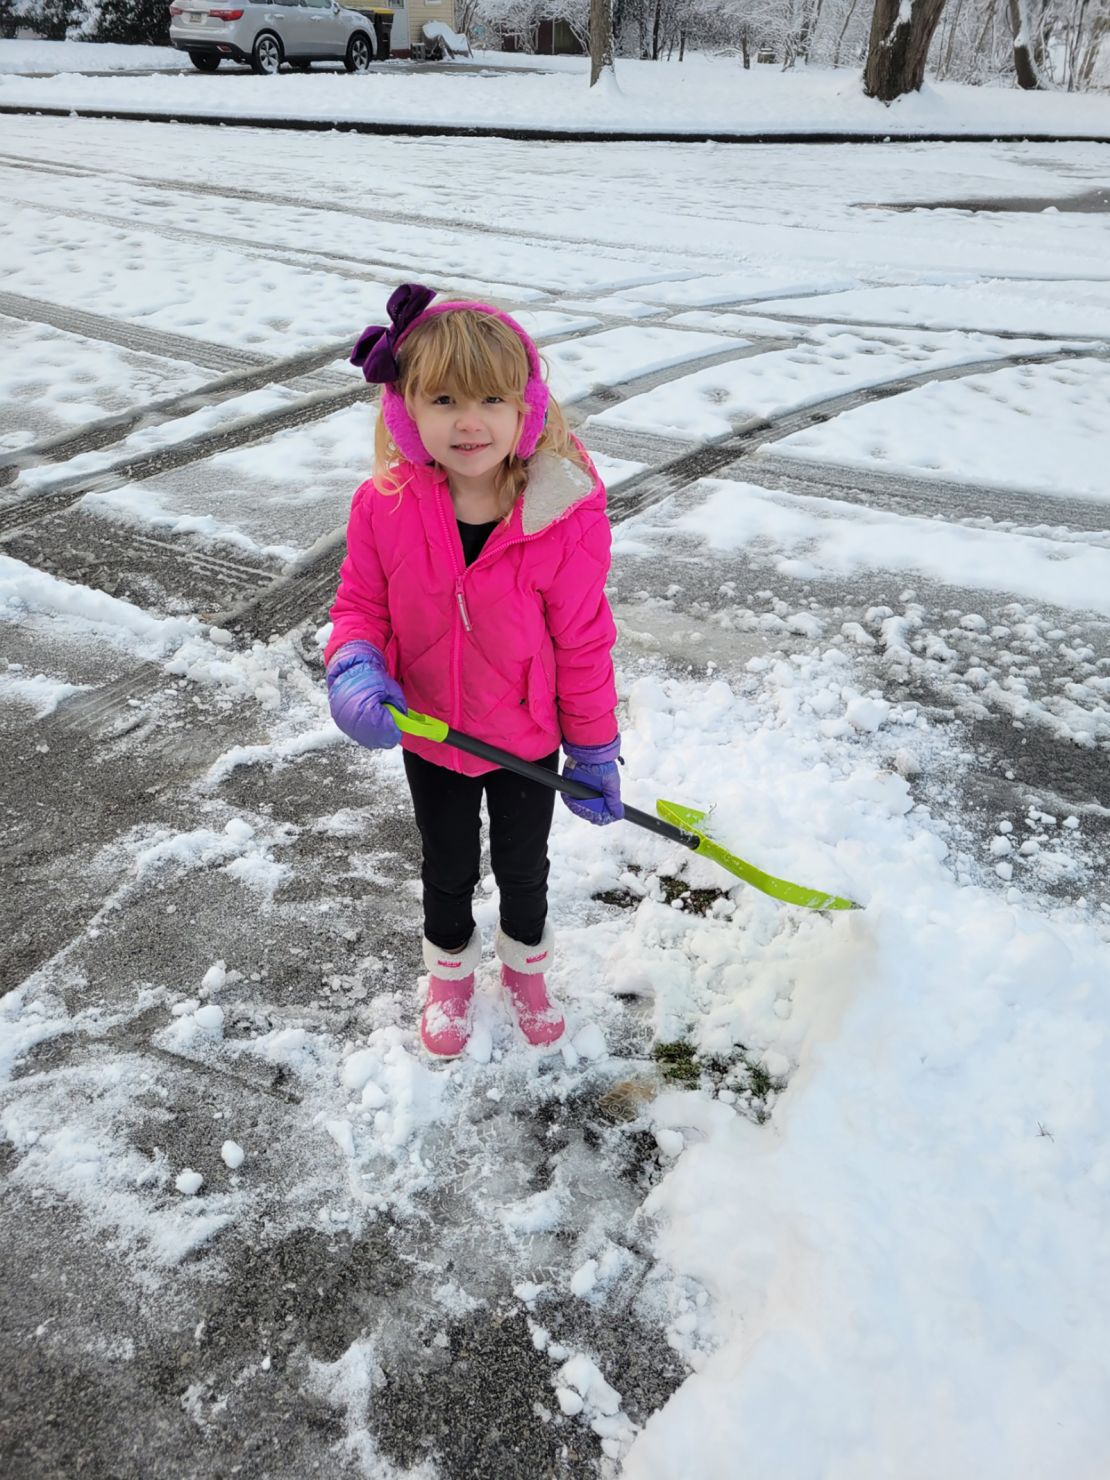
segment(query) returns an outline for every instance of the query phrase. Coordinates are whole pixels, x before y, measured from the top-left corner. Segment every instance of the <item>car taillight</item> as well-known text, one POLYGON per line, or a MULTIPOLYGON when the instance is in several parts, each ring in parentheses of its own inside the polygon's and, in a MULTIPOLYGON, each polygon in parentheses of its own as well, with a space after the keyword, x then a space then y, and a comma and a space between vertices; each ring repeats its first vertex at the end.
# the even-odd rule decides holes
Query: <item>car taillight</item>
POLYGON ((234 21, 240 19, 243 15, 244 11, 241 9, 210 9, 207 14, 213 18, 226 21, 234 21))
POLYGON ((183 12, 182 7, 171 5, 169 8, 169 14, 172 16, 178 16, 184 13, 183 12))

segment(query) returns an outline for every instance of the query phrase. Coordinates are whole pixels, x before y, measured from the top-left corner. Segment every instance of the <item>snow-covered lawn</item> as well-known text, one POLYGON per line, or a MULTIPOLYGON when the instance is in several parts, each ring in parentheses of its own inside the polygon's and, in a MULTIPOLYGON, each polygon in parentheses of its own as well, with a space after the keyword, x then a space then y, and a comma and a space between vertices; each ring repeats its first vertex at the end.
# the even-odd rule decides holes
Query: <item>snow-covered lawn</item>
MULTIPOLYGON (((0 102, 24 106, 94 108, 214 117, 238 116, 343 121, 371 121, 595 131, 768 134, 841 133, 897 137, 918 134, 1058 134, 1110 139, 1110 105, 1105 96, 972 87, 949 83, 930 85, 888 107, 863 96, 858 68, 784 73, 770 66, 743 70, 740 61, 693 54, 683 62, 617 61, 618 86, 589 88, 587 58, 559 59, 563 65, 510 67, 489 56, 482 66, 460 66, 449 73, 375 70, 358 78, 336 73, 229 79, 225 76, 77 77, 68 66, 56 76, 40 78, 0 77, 0 102)), ((7 69, 0 49, 0 72, 29 70, 21 61, 7 69)), ((21 49, 28 43, 0 43, 21 49)))
MULTIPOLYGON (((1110 668, 1105 215, 1067 213, 1067 198, 1105 181, 1101 146, 735 148, 403 140, 8 117, 0 179, 5 201, 0 444, 16 462, 0 492, 0 735, 8 761, 13 939, 32 941, 0 1004, 5 1188, 22 1208, 68 1209, 63 1259, 101 1260, 145 1302, 122 1382, 144 1474, 185 1470, 160 1437, 180 1421, 198 1474, 284 1414, 334 1412, 344 1441, 319 1424, 289 1464, 391 1479, 465 1472, 462 1447, 440 1466, 431 1427, 479 1413, 482 1443, 508 1421, 481 1362, 458 1360, 463 1331, 524 1329, 505 1384, 538 1383, 506 1439, 536 1473, 558 1473, 571 1448, 597 1476, 647 1480, 1104 1480, 1110 1444, 1110 1091, 1106 859, 1110 668), (370 462, 371 407, 338 401, 357 380, 342 350, 408 278, 505 303, 541 336, 555 382, 610 482, 626 799, 650 811, 660 796, 706 811, 723 844, 767 871, 859 900, 862 911, 824 915, 789 909, 633 826, 590 829, 557 807, 550 891, 569 1041, 542 1065, 515 1047, 487 951, 469 1057, 430 1067, 415 1046, 420 877, 399 755, 355 752, 330 724, 318 663, 324 602, 316 588, 254 629, 249 599, 332 536, 370 462), (318 1296, 339 1325, 315 1341, 312 1309, 344 1238, 373 1253, 385 1285, 318 1296), (156 1370, 185 1373, 161 1426, 145 1423, 148 1329, 182 1338, 156 1370), (1060 201, 1060 211, 955 212, 926 205, 987 196, 1060 201), (310 1278, 249 1263, 273 1237, 310 1278), (82 424, 91 443, 56 462, 43 443, 82 424), (407 1450, 386 1421, 420 1383, 407 1450), (279 361, 331 345, 332 363, 290 372, 279 361), (661 1044, 690 1072, 680 1087, 651 1057, 661 1044), (129 408, 148 415, 101 439, 104 419, 129 408), (633 1106, 628 1122, 597 1110, 614 1096, 633 1106), (888 395, 910 376, 947 377, 888 395)), ((548 76, 263 79, 270 100, 376 98, 385 107, 516 108, 524 86, 582 87, 569 63, 548 76)), ((31 1376, 95 1347, 30 1284, 36 1307, 11 1344, 31 1376)), ((724 70, 629 69, 628 110, 652 77, 702 92, 704 114, 722 106, 724 70)), ((253 109, 254 82, 155 78, 163 98, 214 96, 253 109)), ((860 117, 844 76, 807 78, 814 118, 860 117)), ((785 107, 789 78, 729 73, 739 108, 785 107)), ((992 94, 974 106, 1070 109, 1076 100, 992 94)), ((937 90, 908 110, 973 117, 959 97, 937 90)), ((488 938, 499 911, 487 877, 475 913, 488 938)), ((72 102, 96 80, 55 82, 72 102)))
POLYGON ((69 41, 65 42, 0 39, 0 74, 119 72, 158 70, 178 70, 189 63, 187 57, 169 47, 143 46, 69 41))

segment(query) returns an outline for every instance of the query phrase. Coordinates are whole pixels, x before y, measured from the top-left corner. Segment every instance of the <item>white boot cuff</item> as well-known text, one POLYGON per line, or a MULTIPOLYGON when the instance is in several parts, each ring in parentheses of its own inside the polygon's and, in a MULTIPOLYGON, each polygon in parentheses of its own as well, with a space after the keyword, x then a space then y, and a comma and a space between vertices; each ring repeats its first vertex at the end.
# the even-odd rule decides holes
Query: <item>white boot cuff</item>
POLYGON ((528 946, 516 941, 499 928, 496 939, 496 954, 502 963, 521 974, 540 974, 550 969, 554 961, 554 935, 549 923, 544 929, 541 941, 536 945, 528 946))
POLYGON ((475 930, 461 952, 451 953, 431 943, 427 938, 423 939, 423 958, 425 966, 432 975, 444 980, 459 980, 473 973, 481 962, 481 936, 475 930))

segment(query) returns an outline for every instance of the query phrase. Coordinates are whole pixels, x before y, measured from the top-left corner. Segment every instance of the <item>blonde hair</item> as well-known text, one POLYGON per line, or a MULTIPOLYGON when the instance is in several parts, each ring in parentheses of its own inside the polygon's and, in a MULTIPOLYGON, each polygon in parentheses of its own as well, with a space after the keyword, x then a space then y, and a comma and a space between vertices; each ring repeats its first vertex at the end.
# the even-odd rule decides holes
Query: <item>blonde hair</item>
MULTIPOLYGON (((494 314, 478 309, 465 308, 431 316, 410 333, 396 354, 401 372, 393 387, 403 398, 411 417, 418 394, 447 394, 466 400, 498 396, 525 412, 524 393, 530 373, 529 357, 517 333, 494 314)), ((379 409, 375 434, 375 484, 385 494, 401 493, 407 480, 398 476, 398 466, 406 459, 392 438, 379 409)), ((557 402, 550 397, 544 428, 532 455, 545 451, 586 466, 557 402)), ((518 458, 514 450, 495 472, 495 489, 503 519, 508 519, 528 480, 529 459, 518 458)))

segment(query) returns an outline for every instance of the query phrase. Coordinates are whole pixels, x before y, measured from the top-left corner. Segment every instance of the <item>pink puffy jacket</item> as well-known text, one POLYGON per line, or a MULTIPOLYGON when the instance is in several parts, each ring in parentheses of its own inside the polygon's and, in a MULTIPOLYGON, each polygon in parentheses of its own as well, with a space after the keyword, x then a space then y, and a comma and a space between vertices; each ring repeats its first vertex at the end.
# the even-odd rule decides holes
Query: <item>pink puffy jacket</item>
MULTIPOLYGON (((382 494, 371 480, 355 492, 325 660, 349 640, 369 640, 381 649, 411 708, 446 720, 451 726, 533 761, 553 752, 562 738, 580 745, 605 744, 614 738, 616 696, 611 650, 617 634, 604 592, 611 544, 604 487, 590 463, 588 473, 570 461, 542 453, 532 459, 528 483, 507 524, 496 527, 476 561, 466 569, 453 505, 443 474, 407 463, 398 472, 410 480, 399 495, 382 494)), ((472 777, 497 768, 456 748, 404 735, 405 749, 472 777)))

